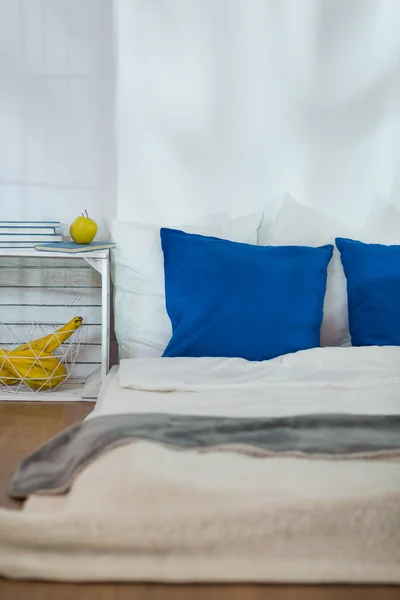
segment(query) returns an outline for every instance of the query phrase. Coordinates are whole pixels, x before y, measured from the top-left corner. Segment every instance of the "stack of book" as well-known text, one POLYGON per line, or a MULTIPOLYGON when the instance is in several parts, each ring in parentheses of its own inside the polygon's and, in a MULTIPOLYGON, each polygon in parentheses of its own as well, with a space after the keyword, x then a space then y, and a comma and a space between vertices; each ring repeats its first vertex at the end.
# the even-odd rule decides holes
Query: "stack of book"
POLYGON ((27 248, 34 247, 40 243, 53 243, 62 241, 62 235, 57 235, 56 230, 60 228, 60 222, 54 221, 0 221, 0 248, 27 248))

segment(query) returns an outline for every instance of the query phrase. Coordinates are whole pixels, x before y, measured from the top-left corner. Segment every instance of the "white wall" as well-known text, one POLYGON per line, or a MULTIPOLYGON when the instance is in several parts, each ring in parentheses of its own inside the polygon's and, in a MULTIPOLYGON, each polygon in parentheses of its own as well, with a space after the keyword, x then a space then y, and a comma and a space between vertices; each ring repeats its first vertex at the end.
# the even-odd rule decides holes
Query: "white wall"
POLYGON ((148 220, 183 220, 209 212, 226 211, 237 214, 262 207, 270 199, 289 191, 304 201, 353 222, 364 218, 376 193, 400 202, 400 0, 167 0, 116 0, 117 106, 118 198, 115 202, 116 159, 113 146, 114 92, 113 43, 113 0, 0 0, 0 219, 57 218, 67 223, 85 208, 97 219, 117 211, 121 217, 148 220))
POLYGON ((112 36, 113 0, 0 0, 0 219, 56 219, 68 223, 85 209, 97 219, 112 214, 115 206, 115 155, 113 146, 114 76, 112 36))
POLYGON ((227 211, 236 214, 260 208, 271 198, 290 192, 306 203, 327 211, 356 225, 363 221, 376 194, 400 201, 400 0, 207 0, 116 0, 117 10, 118 88, 117 94, 118 180, 118 215, 129 219, 182 221, 209 212, 227 211))

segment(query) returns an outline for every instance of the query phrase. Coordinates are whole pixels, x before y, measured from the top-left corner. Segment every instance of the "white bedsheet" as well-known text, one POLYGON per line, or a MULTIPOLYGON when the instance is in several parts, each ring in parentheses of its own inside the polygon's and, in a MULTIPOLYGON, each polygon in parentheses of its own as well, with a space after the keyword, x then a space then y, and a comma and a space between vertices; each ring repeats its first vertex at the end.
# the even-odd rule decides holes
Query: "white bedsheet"
POLYGON ((179 414, 248 417, 269 417, 319 413, 388 414, 400 414, 400 347, 365 347, 361 348, 320 348, 308 350, 262 362, 249 362, 239 359, 208 358, 204 359, 130 359, 121 361, 121 365, 112 369, 103 383, 95 409, 88 418, 95 416, 109 414, 156 412, 179 414))

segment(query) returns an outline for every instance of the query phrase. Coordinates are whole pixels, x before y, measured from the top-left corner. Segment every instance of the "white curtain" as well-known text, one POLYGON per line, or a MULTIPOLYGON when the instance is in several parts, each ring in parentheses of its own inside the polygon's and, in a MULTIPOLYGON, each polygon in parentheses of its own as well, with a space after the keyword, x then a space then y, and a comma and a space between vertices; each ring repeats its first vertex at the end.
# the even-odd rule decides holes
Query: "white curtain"
POLYGON ((234 215, 257 209, 286 192, 291 192, 301 200, 356 225, 365 217, 376 194, 380 194, 400 203, 400 0, 116 0, 117 97, 118 215, 126 219, 183 221, 211 212, 227 211, 234 215))
POLYGON ((115 198, 115 165, 113 143, 114 84, 113 67, 113 0, 0 0, 0 219, 58 219, 67 223, 86 209, 97 218, 112 212, 115 198))

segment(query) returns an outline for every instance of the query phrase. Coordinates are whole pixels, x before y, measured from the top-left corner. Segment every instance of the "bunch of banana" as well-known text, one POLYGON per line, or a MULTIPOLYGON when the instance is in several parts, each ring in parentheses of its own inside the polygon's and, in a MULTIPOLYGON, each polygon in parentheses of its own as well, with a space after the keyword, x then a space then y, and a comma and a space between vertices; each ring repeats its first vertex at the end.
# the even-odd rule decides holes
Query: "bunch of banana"
POLYGON ((15 385, 22 381, 32 389, 52 390, 59 386, 67 376, 67 371, 64 365, 52 353, 62 344, 81 326, 83 321, 82 317, 74 317, 71 321, 56 331, 46 336, 8 351, 0 349, 0 384, 15 385))

